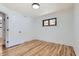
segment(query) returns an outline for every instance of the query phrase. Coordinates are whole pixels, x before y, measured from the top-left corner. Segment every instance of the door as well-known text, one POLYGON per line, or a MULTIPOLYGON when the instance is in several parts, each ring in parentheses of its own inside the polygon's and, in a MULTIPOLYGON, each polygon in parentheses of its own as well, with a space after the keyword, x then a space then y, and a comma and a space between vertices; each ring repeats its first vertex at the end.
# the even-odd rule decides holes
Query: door
POLYGON ((6 48, 6 45, 8 45, 7 38, 8 38, 7 35, 8 37, 7 31, 8 33, 7 28, 7 22, 6 15, 4 13, 0 12, 0 26, 2 33, 2 37, 3 41, 2 39, 3 43, 3 48, 6 48))

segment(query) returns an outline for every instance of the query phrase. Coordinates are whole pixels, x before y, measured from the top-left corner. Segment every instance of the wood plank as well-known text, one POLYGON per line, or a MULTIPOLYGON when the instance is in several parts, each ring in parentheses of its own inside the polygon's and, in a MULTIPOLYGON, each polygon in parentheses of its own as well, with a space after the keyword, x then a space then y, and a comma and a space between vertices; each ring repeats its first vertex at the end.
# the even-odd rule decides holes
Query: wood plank
POLYGON ((20 45, 16 46, 6 49, 5 49, 3 54, 6 56, 6 55, 9 56, 75 56, 76 55, 74 50, 72 46, 62 45, 60 44, 47 42, 39 40, 31 40, 33 41, 26 42, 20 45))
POLYGON ((8 56, 13 55, 21 55, 25 53, 27 51, 33 48, 34 47, 39 45, 40 43, 41 45, 41 41, 37 41, 33 40, 33 41, 25 43, 21 45, 11 48, 8 49, 4 51, 5 54, 3 55, 10 55, 8 56))
POLYGON ((25 54, 23 55, 30 55, 28 56, 35 55, 37 53, 41 52, 39 51, 46 47, 48 43, 44 42, 35 48, 29 51, 25 54))
POLYGON ((49 45, 48 45, 37 53, 37 54, 34 55, 38 56, 42 56, 40 55, 44 56, 47 56, 49 53, 49 51, 51 47, 50 43, 49 45))
POLYGON ((3 42, 3 38, 0 37, 0 57, 2 55, 3 51, 2 50, 3 42))

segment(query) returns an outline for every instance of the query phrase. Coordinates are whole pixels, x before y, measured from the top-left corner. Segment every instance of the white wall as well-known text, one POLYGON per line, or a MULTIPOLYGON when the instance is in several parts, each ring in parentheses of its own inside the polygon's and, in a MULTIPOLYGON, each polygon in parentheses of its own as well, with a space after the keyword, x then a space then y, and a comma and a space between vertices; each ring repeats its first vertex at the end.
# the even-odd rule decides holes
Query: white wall
POLYGON ((74 4, 74 42, 73 40, 74 44, 73 44, 75 51, 77 56, 78 55, 79 57, 79 4, 74 4))
POLYGON ((33 30, 32 32, 33 27, 32 29, 33 25, 33 22, 32 24, 33 20, 33 19, 27 16, 28 17, 25 17, 19 13, 8 9, 2 5, 0 3, 0 11, 6 13, 9 18, 8 23, 9 32, 8 35, 8 39, 6 39, 10 42, 9 43, 5 45, 8 47, 12 46, 18 44, 19 44, 32 39, 32 36, 33 32, 32 34, 33 30), (20 30, 22 33, 19 33, 20 30))
POLYGON ((72 8, 69 9, 60 11, 53 13, 41 16, 41 17, 36 18, 36 23, 35 21, 36 25, 36 29, 35 32, 37 29, 36 35, 36 39, 45 40, 46 41, 59 43, 68 45, 72 45, 73 35, 73 20, 72 16, 73 16, 72 12, 72 8), (45 27, 42 26, 42 20, 50 18, 55 18, 53 17, 57 17, 57 26, 45 27))

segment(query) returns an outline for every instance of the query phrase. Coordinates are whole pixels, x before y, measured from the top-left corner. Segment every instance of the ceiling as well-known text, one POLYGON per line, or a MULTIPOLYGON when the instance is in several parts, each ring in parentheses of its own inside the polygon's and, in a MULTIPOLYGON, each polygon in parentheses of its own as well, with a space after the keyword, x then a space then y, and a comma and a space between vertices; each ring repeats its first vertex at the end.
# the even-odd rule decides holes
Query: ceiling
POLYGON ((3 3, 4 6, 10 9, 20 13, 26 16, 28 15, 29 16, 34 17, 41 16, 46 14, 55 12, 61 10, 69 8, 73 7, 72 6, 72 4, 71 3, 67 4, 69 3, 38 3, 40 4, 40 8, 38 9, 33 9, 32 7, 32 3, 3 3))

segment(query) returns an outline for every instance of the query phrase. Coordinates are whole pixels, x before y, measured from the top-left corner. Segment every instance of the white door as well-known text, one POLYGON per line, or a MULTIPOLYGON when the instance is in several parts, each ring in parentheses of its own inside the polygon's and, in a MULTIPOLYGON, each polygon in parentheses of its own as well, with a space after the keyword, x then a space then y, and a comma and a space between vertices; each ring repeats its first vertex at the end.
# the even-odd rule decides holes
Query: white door
POLYGON ((8 46, 8 29, 6 28, 8 28, 6 15, 4 13, 0 12, 0 27, 2 35, 3 41, 3 45, 4 47, 8 46))

